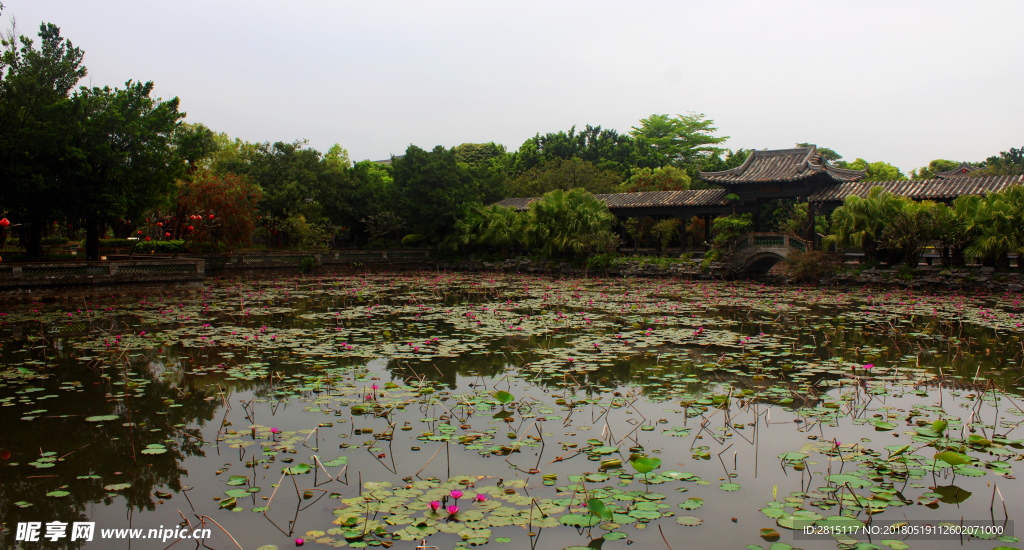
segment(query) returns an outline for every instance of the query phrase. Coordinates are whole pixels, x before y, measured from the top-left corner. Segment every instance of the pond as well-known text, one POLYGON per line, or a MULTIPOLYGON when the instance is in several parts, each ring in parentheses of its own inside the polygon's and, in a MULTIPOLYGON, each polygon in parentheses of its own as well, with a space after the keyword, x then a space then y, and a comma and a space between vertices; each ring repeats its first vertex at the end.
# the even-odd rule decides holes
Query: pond
POLYGON ((4 547, 40 548, 117 547, 159 548, 431 547, 564 548, 955 548, 1021 547, 1013 524, 1024 507, 1021 484, 1015 477, 1024 446, 1022 306, 1018 295, 918 293, 878 288, 808 288, 660 279, 549 278, 523 275, 410 273, 210 281, 201 292, 128 295, 4 306, 0 314, 0 426, 0 512, 4 547), (36 541, 23 541, 30 522, 39 522, 36 541), (74 523, 95 524, 91 541, 79 530, 74 523))

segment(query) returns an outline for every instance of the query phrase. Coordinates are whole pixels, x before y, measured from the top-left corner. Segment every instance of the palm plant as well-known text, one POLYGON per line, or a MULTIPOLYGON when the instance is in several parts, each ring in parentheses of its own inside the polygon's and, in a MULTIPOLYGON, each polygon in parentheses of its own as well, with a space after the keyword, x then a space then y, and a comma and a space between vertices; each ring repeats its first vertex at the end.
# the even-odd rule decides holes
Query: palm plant
POLYGON ((973 215, 968 224, 973 239, 965 251, 967 255, 980 258, 985 265, 1005 268, 1009 266, 1008 254, 1012 252, 1020 252, 1024 245, 1024 188, 1017 186, 1011 186, 998 193, 991 193, 975 201, 965 202, 964 207, 969 209, 973 215))
POLYGON ((477 203, 465 203, 460 206, 460 212, 454 225, 453 231, 442 243, 442 247, 452 250, 464 250, 480 244, 482 234, 485 221, 481 205, 477 203))
POLYGON ((898 212, 902 211, 910 201, 883 191, 882 187, 876 186, 870 189, 867 197, 863 198, 852 196, 847 197, 843 205, 833 212, 831 233, 823 239, 826 245, 861 247, 867 259, 877 259, 877 245, 883 231, 892 221, 898 212))
POLYGON ((613 240, 609 237, 615 218, 604 204, 584 189, 574 189, 569 191, 555 190, 545 194, 541 199, 530 204, 526 232, 530 245, 539 249, 542 254, 552 256, 566 253, 579 255, 612 245, 613 240))
POLYGON ((492 205, 481 212, 484 220, 481 226, 480 241, 486 245, 500 249, 503 256, 507 255, 509 248, 523 242, 525 216, 516 212, 514 208, 492 205))

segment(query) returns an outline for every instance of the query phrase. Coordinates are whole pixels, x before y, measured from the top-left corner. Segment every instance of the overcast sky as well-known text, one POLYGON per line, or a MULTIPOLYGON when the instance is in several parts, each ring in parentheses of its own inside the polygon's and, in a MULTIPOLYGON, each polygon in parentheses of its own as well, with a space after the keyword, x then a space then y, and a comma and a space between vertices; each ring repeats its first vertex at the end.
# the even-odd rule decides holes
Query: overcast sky
POLYGON ((387 158, 413 144, 427 148, 493 140, 515 150, 530 136, 592 124, 625 132, 652 113, 706 113, 731 148, 785 148, 802 141, 830 147, 846 157, 891 162, 907 172, 935 158, 976 161, 1024 143, 1024 1, 772 1, 556 2, 437 1, 249 0, 2 0, 4 27, 16 17, 18 32, 35 36, 40 21, 54 22, 84 54, 89 74, 82 84, 119 86, 129 79, 155 81, 158 96, 179 97, 188 120, 252 142, 307 140, 321 152, 339 142, 354 160, 387 158))

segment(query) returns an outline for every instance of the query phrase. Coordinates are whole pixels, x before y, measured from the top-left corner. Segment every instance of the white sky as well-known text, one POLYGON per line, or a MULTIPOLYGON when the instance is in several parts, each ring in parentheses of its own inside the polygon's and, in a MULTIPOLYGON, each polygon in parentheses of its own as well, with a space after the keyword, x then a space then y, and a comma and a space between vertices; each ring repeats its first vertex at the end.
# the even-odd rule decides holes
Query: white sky
POLYGON ((53 22, 84 53, 89 75, 82 84, 119 86, 129 79, 155 81, 158 96, 180 97, 187 119, 253 142, 305 139, 322 152, 336 142, 349 150, 352 160, 379 159, 402 153, 410 143, 426 148, 492 140, 515 150, 530 136, 592 124, 625 132, 652 113, 706 113, 731 148, 784 148, 803 141, 831 147, 846 157, 891 162, 907 172, 935 158, 976 161, 1024 143, 1024 4, 1021 0, 747 1, 497 1, 193 0, 2 0, 4 28, 14 15, 19 33, 35 35, 41 21, 53 22))

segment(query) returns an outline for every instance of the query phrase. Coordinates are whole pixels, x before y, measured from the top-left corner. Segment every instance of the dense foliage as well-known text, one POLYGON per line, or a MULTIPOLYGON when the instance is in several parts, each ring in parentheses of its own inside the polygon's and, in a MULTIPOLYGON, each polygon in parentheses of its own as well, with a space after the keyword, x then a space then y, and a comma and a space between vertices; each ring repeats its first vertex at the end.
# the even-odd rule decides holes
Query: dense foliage
POLYGON ((915 201, 883 192, 882 187, 873 187, 866 198, 851 196, 832 213, 831 232, 825 239, 826 245, 861 248, 869 260, 916 265, 926 249, 940 254, 945 265, 963 265, 966 256, 976 258, 986 265, 1005 268, 1009 265, 1009 255, 1024 253, 1024 186, 1011 186, 1002 191, 980 196, 961 196, 950 205, 928 201, 915 201))
POLYGON ((454 231, 445 244, 452 249, 496 249, 506 253, 513 248, 535 251, 548 257, 579 256, 615 249, 620 242, 612 230, 615 220, 605 204, 583 189, 564 191, 557 189, 545 194, 538 200, 531 203, 527 211, 517 212, 512 208, 493 205, 487 207, 470 204, 464 205, 454 231))
MULTIPOLYGON (((0 228, 0 243, 12 232, 30 257, 41 255, 44 236, 84 241, 88 259, 96 258, 101 237, 134 238, 145 241, 182 240, 190 250, 196 245, 227 247, 428 246, 485 246, 504 251, 518 247, 551 255, 580 254, 614 245, 610 215, 591 195, 600 193, 683 190, 705 187, 697 173, 734 168, 746 160, 750 151, 725 149, 713 121, 702 114, 652 114, 625 133, 592 125, 532 136, 513 151, 493 142, 427 149, 412 145, 389 161, 351 163, 347 151, 337 143, 322 153, 301 140, 253 143, 219 134, 199 123, 184 124, 178 101, 152 98, 152 82, 129 81, 121 88, 79 86, 86 73, 83 51, 64 38, 54 24, 41 24, 37 40, 8 33, 0 60, 0 216, 10 219, 10 227, 0 228), (483 207, 506 197, 541 197, 525 214, 511 214, 497 207, 483 207)), ((908 201, 874 195, 862 201, 852 200, 837 212, 829 243, 863 247, 868 255, 910 261, 924 248, 937 242, 954 257, 967 252, 992 262, 1019 249, 1017 200, 1009 194, 961 200, 951 209, 940 205, 910 206, 908 201)), ((673 220, 628 220, 623 228, 636 248, 650 238, 663 249, 675 240, 703 241, 703 219, 692 220, 683 228, 673 220)), ((803 235, 810 229, 806 207, 771 200, 758 215, 759 226, 803 235)), ((820 154, 836 166, 867 170, 867 181, 905 179, 899 169, 885 162, 847 161, 831 148, 819 147, 820 154)), ((1024 173, 1024 149, 1013 148, 974 164, 980 176, 1024 173)), ((715 222, 719 248, 728 243, 740 218, 728 217, 715 222)), ((918 179, 959 166, 955 161, 938 159, 910 174, 918 179)), ((825 234, 825 219, 817 219, 814 229, 825 234)))

